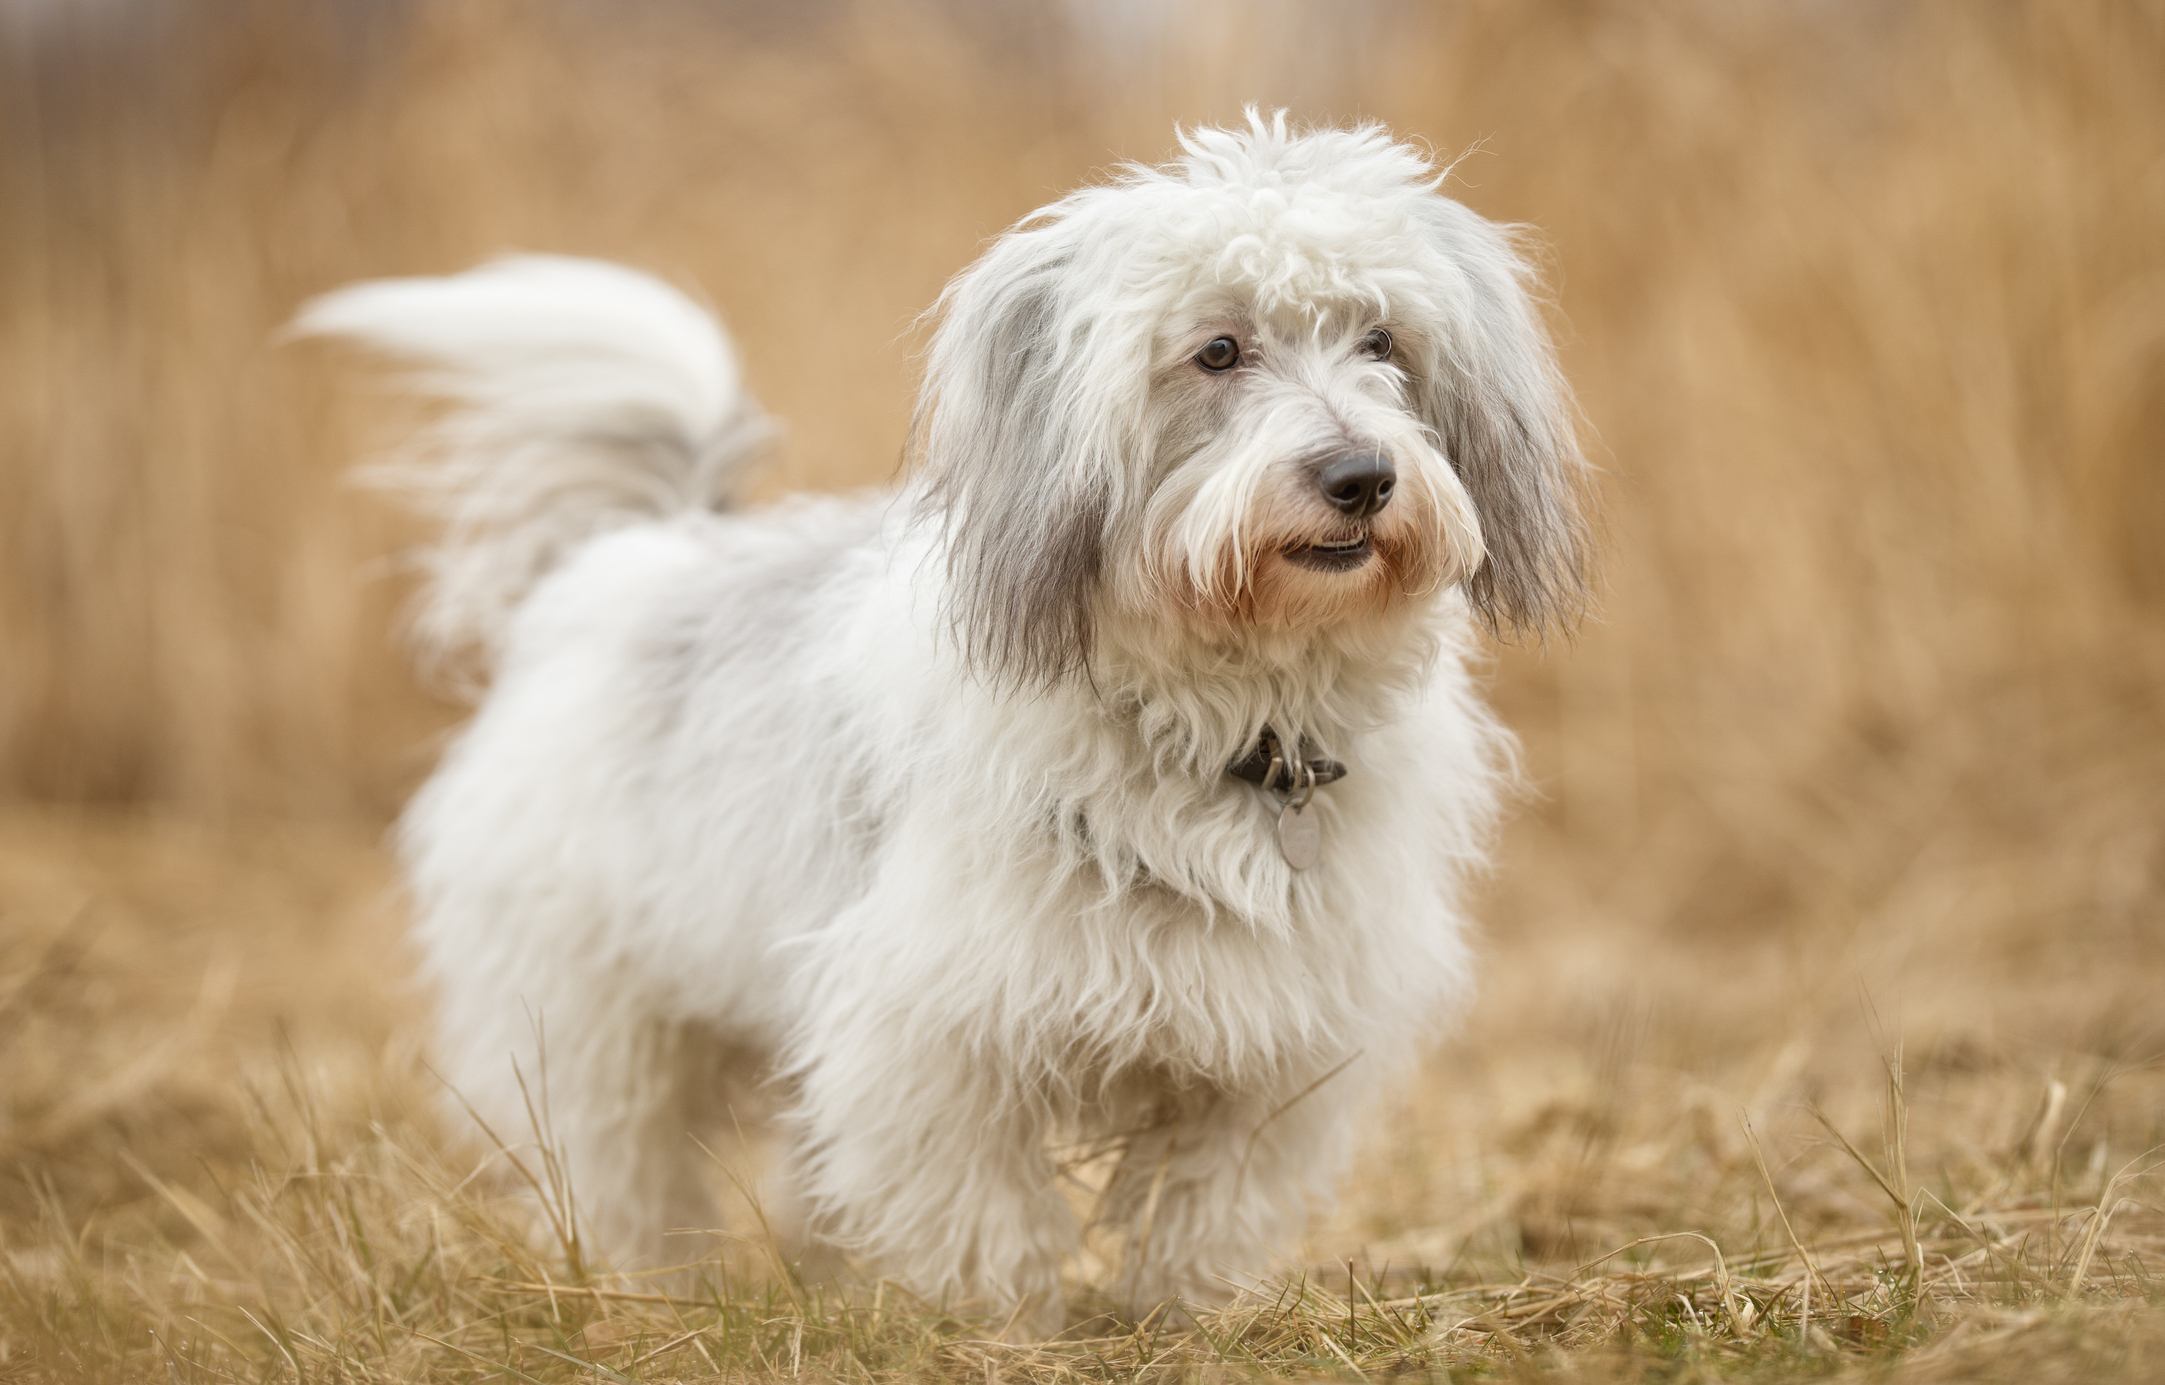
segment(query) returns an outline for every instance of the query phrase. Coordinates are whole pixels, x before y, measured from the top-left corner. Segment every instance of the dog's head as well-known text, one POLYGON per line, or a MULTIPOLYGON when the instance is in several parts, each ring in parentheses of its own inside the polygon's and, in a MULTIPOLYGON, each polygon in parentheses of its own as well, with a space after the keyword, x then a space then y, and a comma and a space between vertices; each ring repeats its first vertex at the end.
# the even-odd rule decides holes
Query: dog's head
POLYGON ((1183 158, 1069 195, 1013 227, 943 293, 914 435, 927 500, 943 516, 956 624, 979 667, 1023 681, 1057 678, 1087 661, 1097 624, 1107 613, 1298 632, 1389 617, 1456 583, 1492 627, 1532 629, 1569 616, 1581 598, 1582 534, 1575 491, 1580 465, 1565 391, 1527 287, 1530 274, 1505 231, 1438 192, 1440 173, 1377 127, 1299 132, 1252 115, 1245 130, 1199 130, 1182 137, 1183 158))

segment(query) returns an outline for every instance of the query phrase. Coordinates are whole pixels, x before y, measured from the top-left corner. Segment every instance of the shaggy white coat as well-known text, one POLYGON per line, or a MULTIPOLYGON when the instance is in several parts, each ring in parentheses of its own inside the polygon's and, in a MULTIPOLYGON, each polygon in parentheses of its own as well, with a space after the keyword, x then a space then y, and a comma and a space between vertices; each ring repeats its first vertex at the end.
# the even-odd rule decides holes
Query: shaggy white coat
POLYGON ((310 304, 300 325, 426 363, 426 385, 458 402, 407 479, 447 523, 420 631, 438 652, 480 651, 492 680, 477 713, 405 818, 401 840, 440 1013, 439 1068, 500 1133, 527 1128, 520 1083, 541 1084, 587 1239, 625 1264, 684 1258, 663 1233, 714 1223, 695 1132, 732 1057, 758 1065, 783 1094, 791 1175, 825 1235, 921 1290, 1057 1315, 1060 1267, 1080 1234, 1047 1141, 1124 1134, 1127 1147, 1097 1212, 1127 1237, 1120 1289, 1134 1305, 1209 1296, 1270 1266, 1340 1166, 1362 1099, 1464 1005, 1468 980, 1460 881, 1483 861, 1510 750, 1468 673, 1479 621, 1535 627, 1565 611, 1577 589, 1576 454, 1563 390, 1508 235, 1439 193, 1440 173, 1376 128, 1298 132, 1252 116, 1246 128, 1186 133, 1180 159, 1077 192, 1011 228, 942 295, 906 477, 899 490, 737 511, 732 500, 765 428, 717 323, 679 293, 634 271, 567 258, 512 258, 452 278, 365 283, 310 304), (1318 794, 1323 859, 1295 872, 1275 845, 1275 799, 1225 772, 1267 725, 1351 766, 1318 794), (1350 531, 1314 488, 1313 458, 1357 444, 1393 458, 1399 494, 1369 525, 1375 555, 1356 572, 1315 572, 1284 555, 1350 531), (1219 375, 1194 358, 1216 336, 1239 342, 1241 364, 1219 375))

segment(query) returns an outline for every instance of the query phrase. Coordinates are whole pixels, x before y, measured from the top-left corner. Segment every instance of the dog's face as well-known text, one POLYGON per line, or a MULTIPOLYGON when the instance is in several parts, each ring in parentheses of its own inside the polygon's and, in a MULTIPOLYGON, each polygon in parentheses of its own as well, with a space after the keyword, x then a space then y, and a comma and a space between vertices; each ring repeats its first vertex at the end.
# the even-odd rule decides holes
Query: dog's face
POLYGON ((1493 625, 1535 627, 1568 614, 1579 594, 1581 538, 1574 492, 1578 462, 1565 393, 1524 283, 1528 273, 1503 231, 1435 191, 1440 176, 1416 153, 1375 129, 1288 134, 1282 120, 1186 136, 1182 160, 1077 193, 1024 220, 947 289, 915 438, 929 502, 942 508, 958 626, 980 666, 1023 680, 1058 678, 1087 661, 1096 624, 1110 611, 1190 629, 1195 622, 1291 633, 1396 616, 1455 583, 1493 625))

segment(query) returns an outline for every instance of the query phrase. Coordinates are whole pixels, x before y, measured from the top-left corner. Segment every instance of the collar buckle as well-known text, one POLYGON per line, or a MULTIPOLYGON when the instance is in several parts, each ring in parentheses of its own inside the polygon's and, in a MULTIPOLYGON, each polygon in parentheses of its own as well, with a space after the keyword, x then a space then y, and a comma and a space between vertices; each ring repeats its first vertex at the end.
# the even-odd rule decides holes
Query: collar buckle
POLYGON ((1314 747, 1304 739, 1298 759, 1291 757, 1274 729, 1265 724, 1254 747, 1226 768, 1230 776, 1282 796, 1289 795, 1297 789, 1319 787, 1343 779, 1349 770, 1342 762, 1312 753, 1314 747))

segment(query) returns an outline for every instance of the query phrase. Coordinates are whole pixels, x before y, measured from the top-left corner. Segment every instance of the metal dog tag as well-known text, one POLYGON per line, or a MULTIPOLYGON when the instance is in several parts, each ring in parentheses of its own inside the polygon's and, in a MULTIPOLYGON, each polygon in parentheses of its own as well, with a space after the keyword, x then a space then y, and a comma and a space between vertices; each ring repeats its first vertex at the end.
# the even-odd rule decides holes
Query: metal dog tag
POLYGON ((1296 870, 1305 870, 1317 864, 1321 854, 1321 833, 1318 819, 1307 814, 1305 802, 1288 801, 1281 808, 1276 821, 1276 835, 1281 854, 1288 865, 1296 870))

